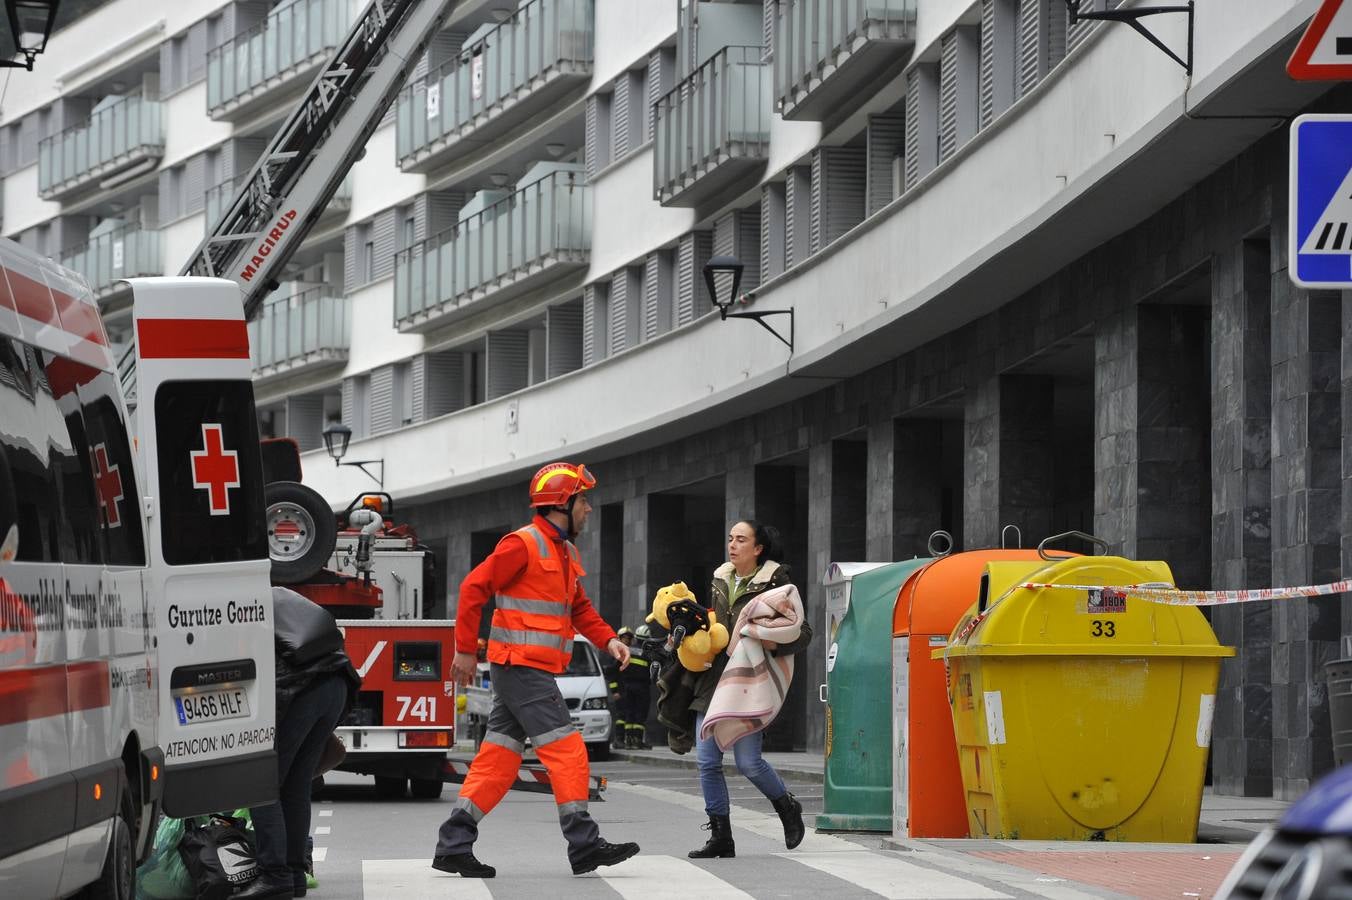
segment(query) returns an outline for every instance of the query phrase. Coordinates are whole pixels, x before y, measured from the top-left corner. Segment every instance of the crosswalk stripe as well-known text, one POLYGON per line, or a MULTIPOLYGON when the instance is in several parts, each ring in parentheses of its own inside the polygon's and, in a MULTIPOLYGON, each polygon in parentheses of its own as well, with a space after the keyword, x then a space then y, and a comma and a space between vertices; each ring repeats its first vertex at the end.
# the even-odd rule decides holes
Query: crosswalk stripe
POLYGON ((946 873, 916 865, 883 854, 861 849, 854 851, 839 851, 823 853, 780 853, 776 855, 843 880, 892 900, 997 900, 1008 896, 967 880, 946 873))
POLYGON ((752 896, 695 864, 675 857, 656 855, 644 855, 600 871, 608 886, 628 900, 687 900, 692 897, 711 900, 752 900, 752 896))
POLYGON ((369 898, 399 897, 403 900, 445 900, 448 896, 458 900, 491 900, 492 894, 483 879, 470 879, 440 872, 431 868, 426 858, 413 859, 398 859, 362 860, 363 896, 369 898))
POLYGON ((315 846, 312 851, 311 857, 314 862, 322 862, 326 861, 328 847, 319 846, 315 846))

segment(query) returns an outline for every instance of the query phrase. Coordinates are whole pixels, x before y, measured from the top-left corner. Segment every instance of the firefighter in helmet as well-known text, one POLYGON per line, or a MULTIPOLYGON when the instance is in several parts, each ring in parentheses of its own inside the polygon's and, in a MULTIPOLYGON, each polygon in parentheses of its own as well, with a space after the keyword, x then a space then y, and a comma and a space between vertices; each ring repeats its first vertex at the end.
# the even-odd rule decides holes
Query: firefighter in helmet
POLYGON ((646 727, 651 697, 651 688, 649 662, 645 655, 642 645, 634 646, 636 633, 627 626, 619 630, 619 639, 630 648, 630 658, 628 667, 618 675, 621 696, 618 706, 619 717, 624 729, 624 749, 653 749, 646 739, 646 727))
POLYGON ((629 650, 594 609, 579 579, 584 573, 574 541, 593 509, 585 493, 597 483, 585 466, 558 461, 541 468, 530 481, 529 496, 535 514, 529 524, 503 537, 491 555, 476 567, 460 585, 453 677, 460 684, 468 684, 475 670, 475 645, 483 606, 490 596, 497 598, 489 632, 487 652, 493 688, 493 702, 486 733, 449 818, 440 827, 433 868, 465 877, 492 878, 497 872, 472 854, 480 820, 496 806, 515 779, 527 737, 548 771, 573 874, 581 874, 628 859, 639 852, 638 844, 605 842, 588 812, 589 768, 585 744, 572 722, 554 678, 568 665, 575 631, 611 654, 623 669, 629 664, 629 650))

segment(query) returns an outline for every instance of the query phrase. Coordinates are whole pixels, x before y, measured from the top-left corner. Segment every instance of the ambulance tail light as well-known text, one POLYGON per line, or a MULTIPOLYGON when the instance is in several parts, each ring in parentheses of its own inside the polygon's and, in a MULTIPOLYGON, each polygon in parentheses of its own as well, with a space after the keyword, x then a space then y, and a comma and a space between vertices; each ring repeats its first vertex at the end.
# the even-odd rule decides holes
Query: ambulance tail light
POLYGON ((451 736, 449 731, 400 731, 398 741, 400 748, 411 749, 425 748, 430 749, 443 749, 451 747, 451 736))

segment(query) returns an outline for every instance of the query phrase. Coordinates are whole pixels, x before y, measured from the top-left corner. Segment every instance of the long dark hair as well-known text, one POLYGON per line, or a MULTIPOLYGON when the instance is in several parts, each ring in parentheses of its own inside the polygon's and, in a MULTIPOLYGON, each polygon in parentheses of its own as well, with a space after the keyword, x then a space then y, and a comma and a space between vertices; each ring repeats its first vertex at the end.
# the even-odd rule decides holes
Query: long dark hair
POLYGON ((738 523, 748 525, 753 531, 755 544, 761 546, 762 550, 756 561, 758 566, 768 560, 777 559, 782 548, 782 543, 779 531, 773 526, 759 522, 753 519, 741 519, 738 523))

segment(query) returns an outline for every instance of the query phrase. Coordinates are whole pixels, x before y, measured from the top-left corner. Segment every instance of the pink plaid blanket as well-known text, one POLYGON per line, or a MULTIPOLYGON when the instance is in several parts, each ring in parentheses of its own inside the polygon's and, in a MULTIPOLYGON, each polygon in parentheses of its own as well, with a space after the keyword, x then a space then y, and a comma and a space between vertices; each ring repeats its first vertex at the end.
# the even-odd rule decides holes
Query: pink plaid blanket
POLYGON ((794 668, 793 656, 775 657, 769 651, 774 645, 792 642, 799 637, 804 614, 801 598, 795 586, 790 584, 764 592, 748 601, 731 632, 729 647, 729 661, 719 680, 704 719, 700 739, 713 736, 720 750, 725 751, 743 737, 766 728, 778 714, 791 684, 794 668))

